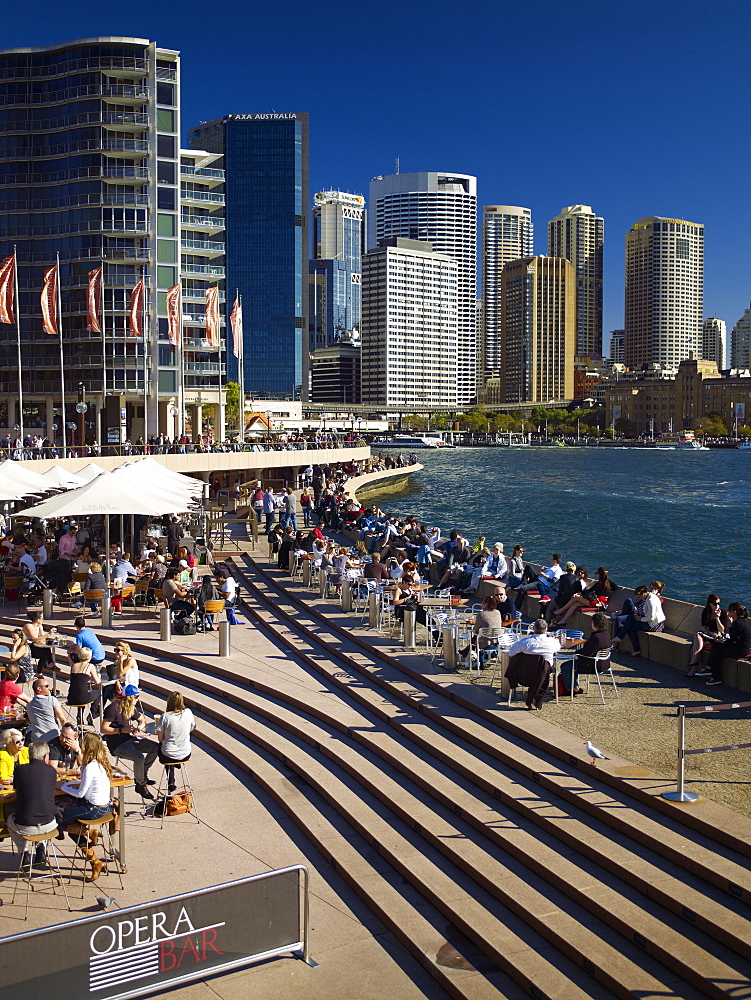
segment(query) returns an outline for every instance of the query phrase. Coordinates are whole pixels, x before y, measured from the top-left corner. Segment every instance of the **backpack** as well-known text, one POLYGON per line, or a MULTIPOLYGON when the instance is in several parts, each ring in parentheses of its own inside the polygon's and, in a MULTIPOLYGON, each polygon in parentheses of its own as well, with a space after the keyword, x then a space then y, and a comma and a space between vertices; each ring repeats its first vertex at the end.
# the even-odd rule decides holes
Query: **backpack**
POLYGON ((172 630, 174 634, 184 636, 191 636, 196 634, 197 630, 195 622, 191 617, 186 619, 178 619, 173 623, 172 630))

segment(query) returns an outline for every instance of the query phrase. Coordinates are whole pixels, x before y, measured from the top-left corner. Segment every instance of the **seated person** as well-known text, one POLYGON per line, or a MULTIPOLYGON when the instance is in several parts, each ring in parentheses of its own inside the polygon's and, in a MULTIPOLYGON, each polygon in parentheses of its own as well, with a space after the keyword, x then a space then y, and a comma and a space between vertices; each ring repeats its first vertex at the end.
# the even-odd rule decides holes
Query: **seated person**
POLYGON ((124 695, 109 704, 105 711, 101 728, 108 750, 114 756, 124 758, 133 762, 136 792, 143 798, 150 799, 155 798, 147 786, 154 783, 148 779, 148 771, 158 754, 158 746, 151 739, 144 739, 141 734, 146 730, 146 719, 137 709, 138 689, 128 684, 124 691, 124 695))
POLYGON ((565 564, 565 571, 559 579, 556 593, 546 610, 546 618, 549 622, 563 613, 562 609, 567 606, 570 600, 576 595, 580 595, 585 586, 588 571, 585 566, 577 566, 570 561, 565 564))
POLYGON ((709 676, 711 672, 710 668, 699 669, 702 650, 706 647, 711 649, 714 643, 724 641, 724 637, 730 626, 730 621, 726 612, 722 609, 719 596, 711 593, 701 614, 701 630, 695 635, 692 645, 691 657, 687 677, 699 676, 709 676))
MULTIPOLYGON (((34 741, 28 748, 29 757, 28 762, 15 768, 13 782, 16 798, 12 813, 8 818, 8 830, 21 856, 22 866, 31 868, 32 860, 30 850, 31 844, 25 837, 54 831, 58 825, 59 810, 55 802, 56 772, 49 764, 49 746, 43 741, 34 741)), ((37 843, 33 864, 37 867, 46 867, 46 849, 44 843, 37 843)))
POLYGON ((206 631, 215 631, 213 614, 205 614, 205 605, 207 601, 214 601, 219 600, 219 594, 210 575, 206 574, 203 578, 201 586, 196 599, 199 612, 202 616, 203 628, 206 631))
MULTIPOLYGON (((180 763, 190 760, 191 755, 190 734, 196 725, 194 715, 185 705, 181 691, 173 691, 169 697, 165 712, 161 716, 156 730, 159 743, 159 760, 161 764, 180 763)), ((176 767, 168 767, 167 771, 168 779, 168 793, 174 792, 176 787, 175 774, 176 767)))
POLYGON ((520 611, 527 591, 538 590, 541 596, 550 596, 556 587, 557 583, 563 572, 560 566, 560 554, 552 553, 550 566, 542 570, 536 581, 519 585, 515 598, 516 609, 520 611))
POLYGON ((612 642, 613 646, 618 646, 627 635, 630 639, 632 644, 632 656, 641 656, 639 637, 639 632, 664 631, 665 617, 656 582, 650 584, 648 594, 641 612, 637 611, 634 616, 630 616, 628 620, 618 628, 612 642))
POLYGON ((170 568, 167 573, 162 585, 162 593, 168 606, 178 620, 186 617, 194 611, 194 604, 188 600, 189 592, 177 578, 179 570, 170 568))
POLYGON ((33 696, 26 706, 26 712, 30 723, 25 742, 42 741, 49 744, 58 743, 61 728, 66 720, 59 701, 50 693, 50 685, 47 679, 43 677, 38 677, 33 684, 33 696))
MULTIPOLYGON (((90 565, 91 571, 83 586, 83 596, 85 600, 87 592, 91 590, 101 590, 108 593, 107 581, 103 572, 101 563, 94 561, 90 565)), ((89 608, 97 615, 100 609, 98 601, 88 600, 89 608)), ((83 601, 78 604, 72 606, 76 607, 82 607, 83 601)))
POLYGON ((58 744, 50 747, 50 763, 61 773, 81 766, 82 760, 82 753, 79 741, 79 731, 73 723, 67 722, 62 727, 58 744))
POLYGON ((708 665, 712 671, 712 677, 705 682, 709 686, 722 684, 721 662, 724 657, 739 658, 751 658, 751 623, 748 610, 745 606, 737 602, 733 602, 729 605, 727 613, 730 624, 727 641, 714 643, 709 656, 708 665))
POLYGON ((4 674, 4 678, 0 683, 0 711, 5 712, 11 712, 15 710, 17 704, 26 705, 30 700, 28 696, 24 694, 22 689, 17 682, 20 674, 20 669, 18 663, 11 662, 5 667, 4 674))
POLYGON ((378 553, 373 553, 372 561, 364 566, 363 573, 363 577, 368 580, 373 580, 379 583, 384 583, 389 579, 389 575, 385 565, 381 561, 378 553))
POLYGON ((22 733, 18 729, 10 728, 3 731, 2 735, 4 748, 0 752, 0 782, 6 785, 12 785, 14 769, 17 764, 26 764, 29 760, 28 748, 24 746, 24 741, 22 733))
POLYGON ((533 633, 516 641, 507 651, 509 658, 520 652, 543 656, 552 668, 554 661, 555 653, 561 649, 561 642, 555 637, 547 634, 548 627, 544 619, 537 619, 533 625, 533 633))
MULTIPOLYGON (((84 735, 82 743, 82 767, 80 781, 63 783, 62 791, 82 801, 78 804, 70 806, 64 811, 58 827, 59 831, 58 839, 63 839, 68 825, 72 822, 84 819, 100 819, 111 810, 111 793, 112 769, 108 760, 104 744, 99 734, 89 732, 84 735)), ((92 865, 92 875, 86 877, 86 881, 96 881, 105 863, 95 857, 92 848, 82 848, 92 865)), ((78 834, 70 836, 78 843, 78 834)))
MULTIPOLYGON (((480 611, 476 614, 472 629, 474 634, 478 635, 481 629, 501 629, 503 625, 503 617, 498 608, 499 601, 495 595, 487 595, 482 598, 480 611)), ((498 646, 497 640, 484 636, 480 636, 478 640, 481 665, 484 661, 483 651, 489 648, 497 650, 498 646)), ((467 649, 459 651, 465 656, 468 651, 467 649)))
MULTIPOLYGON (((598 577, 594 583, 587 587, 580 593, 573 593, 568 602, 559 605, 555 616, 559 624, 565 624, 576 610, 586 607, 604 609, 610 597, 618 588, 616 584, 609 579, 608 570, 604 567, 599 567, 597 571, 598 577)), ((584 570, 584 580, 587 576, 585 567, 579 567, 577 571, 584 570)))
POLYGON ((426 612, 423 606, 419 604, 419 591, 417 587, 420 582, 415 569, 404 572, 401 578, 397 583, 393 596, 394 616, 403 622, 405 608, 414 608, 416 612, 416 621, 424 625, 426 624, 426 612))
POLYGON ((225 601, 225 607, 224 609, 227 620, 230 624, 239 624, 235 614, 235 607, 237 596, 237 587, 235 579, 225 567, 216 567, 214 575, 219 594, 225 601))
POLYGON ((573 676, 574 694, 581 694, 582 690, 578 685, 578 674, 574 669, 583 671, 587 673, 594 673, 596 668, 595 654, 603 650, 609 650, 612 646, 609 617, 600 611, 592 616, 592 632, 585 642, 579 649, 574 658, 562 660, 559 665, 560 672, 559 677, 558 691, 559 695, 570 694, 573 676))
POLYGON ((10 632, 11 647, 7 655, 11 663, 19 668, 18 680, 24 684, 33 682, 35 670, 30 648, 27 638, 22 629, 15 629, 10 632))

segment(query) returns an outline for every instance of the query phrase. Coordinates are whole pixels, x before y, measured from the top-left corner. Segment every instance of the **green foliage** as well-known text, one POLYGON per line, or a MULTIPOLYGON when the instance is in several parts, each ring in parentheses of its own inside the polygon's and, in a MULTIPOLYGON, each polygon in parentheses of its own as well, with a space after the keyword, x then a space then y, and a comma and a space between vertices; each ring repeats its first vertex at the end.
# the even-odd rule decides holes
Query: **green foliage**
POLYGON ((694 432, 712 437, 725 436, 728 434, 727 428, 719 414, 715 413, 711 413, 707 416, 698 418, 693 421, 694 425, 694 432))
POLYGON ((227 424, 239 429, 240 406, 239 395, 239 384, 235 382, 228 382, 226 385, 225 408, 225 416, 227 424))

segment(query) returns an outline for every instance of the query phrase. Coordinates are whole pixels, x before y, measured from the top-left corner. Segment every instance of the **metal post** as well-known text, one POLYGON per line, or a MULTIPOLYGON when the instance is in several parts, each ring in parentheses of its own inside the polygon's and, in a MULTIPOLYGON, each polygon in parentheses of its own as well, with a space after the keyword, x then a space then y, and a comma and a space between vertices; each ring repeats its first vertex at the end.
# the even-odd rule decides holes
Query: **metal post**
POLYGON ((273 546, 273 542, 272 543, 269 539, 268 555, 269 561, 273 562, 274 555, 273 546))
POLYGON ((406 649, 414 649, 416 644, 415 640, 416 622, 416 608, 406 608, 404 612, 403 628, 404 636, 403 644, 406 649))
POLYGON ((231 628, 230 622, 220 622, 218 627, 219 635, 219 656, 223 658, 228 658, 231 654, 231 636, 230 632, 231 628))
POLYGON ((58 671, 56 663, 53 663, 51 670, 52 674, 52 695, 57 697, 58 691, 57 687, 58 671))
POLYGON ((351 581, 347 579, 343 579, 341 587, 341 601, 342 609, 346 614, 352 611, 352 588, 351 581))
POLYGON ((700 797, 695 793, 686 791, 684 787, 685 773, 685 706, 681 704, 678 708, 678 754, 677 777, 677 789, 674 791, 662 793, 662 797, 671 801, 688 802, 695 802, 700 797))
POLYGON ((379 624, 381 603, 381 595, 375 592, 369 593, 368 602, 368 620, 369 628, 377 629, 379 624))
POLYGON ((321 569, 319 572, 319 595, 322 599, 325 597, 327 575, 325 570, 321 569))
POLYGON ((101 607, 102 629, 111 629, 111 605, 109 593, 105 593, 102 598, 101 607))
POLYGON ((288 571, 290 576, 294 576, 295 569, 296 567, 297 557, 294 550, 290 550, 288 557, 288 571))
POLYGON ((303 585, 309 589, 311 585, 311 581, 313 564, 313 559, 303 559, 302 579, 303 585))
POLYGON ((446 669, 456 670, 457 662, 457 655, 454 629, 450 626, 444 626, 442 630, 443 662, 446 669))
POLYGON ((171 641, 171 610, 167 607, 162 607, 160 610, 160 640, 166 642, 171 641))
POLYGON ((45 588, 42 593, 43 605, 43 618, 46 620, 52 617, 53 613, 54 595, 53 591, 49 588, 45 588))

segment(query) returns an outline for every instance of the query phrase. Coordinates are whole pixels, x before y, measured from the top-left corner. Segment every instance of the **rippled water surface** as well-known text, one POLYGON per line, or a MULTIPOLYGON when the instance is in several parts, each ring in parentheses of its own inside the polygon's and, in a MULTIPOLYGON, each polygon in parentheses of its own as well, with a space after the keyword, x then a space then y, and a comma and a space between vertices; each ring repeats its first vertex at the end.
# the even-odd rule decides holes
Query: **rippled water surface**
POLYGON ((412 477, 405 492, 372 498, 384 509, 415 515, 447 531, 457 527, 474 542, 478 534, 485 534, 489 543, 501 540, 508 555, 517 542, 525 545, 525 558, 546 562, 552 550, 588 567, 592 576, 597 566, 605 565, 614 580, 631 586, 657 578, 666 582, 666 595, 703 604, 708 592, 715 590, 726 604, 733 600, 751 601, 749 522, 751 515, 751 451, 698 451, 694 453, 643 449, 529 448, 478 448, 419 453, 425 469, 412 477))

